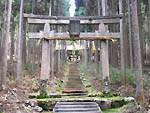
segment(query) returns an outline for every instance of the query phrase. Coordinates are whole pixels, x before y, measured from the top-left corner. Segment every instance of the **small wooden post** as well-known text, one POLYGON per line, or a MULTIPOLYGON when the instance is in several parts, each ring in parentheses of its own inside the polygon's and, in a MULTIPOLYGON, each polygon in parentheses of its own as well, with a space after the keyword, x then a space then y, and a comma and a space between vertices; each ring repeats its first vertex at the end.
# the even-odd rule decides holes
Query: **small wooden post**
MULTIPOLYGON (((109 80, 109 64, 108 49, 108 41, 106 40, 102 40, 101 43, 101 48, 100 53, 101 51, 100 57, 101 63, 101 67, 102 71, 101 69, 102 76, 103 81, 104 80, 108 78, 109 80)), ((99 32, 103 35, 107 35, 107 31, 108 32, 105 28, 104 24, 100 24, 99 27, 99 32)))
MULTIPOLYGON (((42 55, 41 70, 41 77, 40 75, 41 84, 40 95, 44 97, 47 96, 46 88, 47 86, 48 81, 50 74, 50 60, 49 55, 50 57, 49 41, 48 41, 44 39, 42 41, 42 55)), ((49 24, 46 23, 44 27, 44 32, 45 36, 50 32, 50 28, 49 24)))

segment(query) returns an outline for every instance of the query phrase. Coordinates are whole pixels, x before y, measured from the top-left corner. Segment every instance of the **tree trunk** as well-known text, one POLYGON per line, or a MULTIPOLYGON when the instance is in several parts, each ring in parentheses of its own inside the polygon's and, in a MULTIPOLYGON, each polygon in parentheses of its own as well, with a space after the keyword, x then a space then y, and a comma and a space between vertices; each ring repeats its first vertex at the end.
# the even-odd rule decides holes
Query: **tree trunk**
POLYGON ((36 2, 35 4, 36 0, 32 0, 32 14, 35 14, 36 7, 35 9, 36 6, 36 2))
POLYGON ((150 61, 150 0, 148 0, 148 9, 147 16, 148 14, 147 18, 148 17, 147 21, 148 25, 148 29, 147 36, 148 40, 147 38, 148 41, 146 41, 146 48, 145 46, 146 50, 146 53, 145 51, 146 55, 146 60, 149 65, 150 61))
MULTIPOLYGON (((113 67, 118 68, 119 65, 118 62, 119 57, 118 56, 119 49, 118 44, 117 42, 109 42, 110 44, 109 48, 110 46, 109 51, 110 49, 110 56, 109 54, 110 59, 110 63, 113 67)), ((109 12, 113 15, 115 15, 115 1, 114 0, 110 0, 111 4, 111 6, 109 6, 109 12)), ((112 23, 111 28, 111 30, 109 31, 114 32, 116 31, 116 25, 113 25, 112 23)))
POLYGON ((131 32, 132 28, 131 30, 132 25, 131 20, 131 13, 130 0, 128 0, 128 15, 129 29, 129 39, 130 53, 130 66, 133 70, 133 50, 132 37, 132 30, 131 32))
POLYGON ((92 41, 89 41, 89 54, 88 59, 89 63, 91 63, 92 53, 92 41))
POLYGON ((136 99, 141 102, 144 101, 143 88, 142 73, 142 63, 141 48, 140 42, 141 38, 141 33, 140 33, 141 31, 139 23, 139 0, 132 0, 132 21, 133 25, 132 23, 133 27, 132 25, 133 32, 134 44, 135 60, 136 77, 136 99))
POLYGON ((35 46, 36 48, 35 44, 36 46, 35 41, 33 38, 32 43, 32 71, 33 71, 35 67, 36 58, 34 57, 36 57, 35 46))
POLYGON ((96 49, 95 54, 95 58, 96 70, 97 75, 99 72, 99 67, 98 54, 98 42, 100 41, 96 40, 94 41, 96 49))
POLYGON ((27 32, 26 26, 27 28, 26 24, 26 20, 24 19, 23 29, 24 33, 23 44, 23 54, 22 52, 23 62, 25 66, 27 62, 27 56, 26 58, 27 54, 27 50, 26 37, 26 30, 27 32))
MULTIPOLYGON (((2 19, 3 20, 2 23, 2 27, 1 25, 2 31, 1 40, 0 44, 1 42, 1 48, 0 46, 1 52, 3 52, 3 47, 4 43, 3 45, 4 41, 4 40, 6 32, 5 33, 6 27, 6 15, 7 11, 6 13, 7 7, 7 1, 5 4, 5 8, 2 19)), ((0 55, 0 59, 2 60, 2 55, 0 55)))
POLYGON ((17 72, 16 77, 16 85, 19 84, 21 71, 22 65, 22 46, 21 48, 22 44, 22 27, 23 23, 22 25, 23 21, 23 0, 21 0, 20 11, 19 25, 18 41, 18 50, 17 63, 17 69, 16 74, 17 72))
POLYGON ((15 41, 14 37, 15 33, 16 24, 14 20, 14 19, 13 17, 12 23, 12 27, 11 40, 11 48, 10 59, 12 63, 13 61, 14 54, 15 46, 14 48, 15 44, 14 46, 15 42, 15 41))
POLYGON ((84 52, 84 48, 85 50, 84 45, 84 41, 82 39, 81 43, 82 49, 82 57, 81 55, 82 59, 82 63, 84 66, 84 58, 85 60, 84 52))
POLYGON ((12 4, 12 0, 8 0, 8 5, 7 16, 6 31, 5 40, 4 38, 5 41, 4 42, 3 55, 2 60, 3 58, 2 63, 2 79, 1 77, 2 83, 1 82, 2 85, 2 89, 6 89, 6 81, 7 67, 7 63, 8 49, 9 36, 10 26, 11 12, 12 4))
POLYGON ((51 71, 50 69, 52 76, 54 73, 54 49, 53 45, 54 47, 54 42, 52 41, 50 41, 50 62, 51 60, 50 64, 51 62, 50 66, 51 64, 50 68, 51 66, 51 71))
POLYGON ((2 50, 1 46, 2 42, 1 44, 2 38, 2 31, 1 30, 3 29, 0 29, 0 64, 1 62, 2 58, 1 60, 2 50))
POLYGON ((62 64, 66 63, 65 62, 65 55, 66 45, 66 41, 62 40, 64 41, 61 41, 62 47, 62 51, 61 49, 62 53, 61 51, 62 60, 62 64))
MULTIPOLYGON (((124 42, 124 22, 123 24, 124 20, 123 19, 125 18, 121 19, 120 20, 120 33, 121 35, 120 40, 120 44, 121 58, 121 63, 120 61, 121 65, 121 68, 122 82, 124 85, 126 83, 126 79, 125 68, 125 55, 124 42)), ((119 9, 121 15, 123 12, 123 0, 119 0, 119 9)))

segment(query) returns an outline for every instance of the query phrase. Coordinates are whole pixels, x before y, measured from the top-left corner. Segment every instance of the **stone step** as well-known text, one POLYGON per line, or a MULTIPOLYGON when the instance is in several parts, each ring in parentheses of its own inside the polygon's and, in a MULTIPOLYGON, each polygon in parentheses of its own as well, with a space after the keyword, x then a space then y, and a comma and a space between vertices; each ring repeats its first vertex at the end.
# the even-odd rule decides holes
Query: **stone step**
POLYGON ((65 90, 61 93, 87 93, 87 91, 83 90, 65 90))
POLYGON ((99 107, 96 102, 57 102, 57 103, 54 108, 53 111, 53 113, 102 113, 101 109, 99 107))
POLYGON ((80 97, 81 96, 87 96, 87 93, 65 93, 61 95, 64 96, 76 96, 80 97))
POLYGON ((97 103, 95 102, 58 102, 57 105, 97 105, 97 103))
POLYGON ((85 95, 83 96, 87 95, 87 92, 80 78, 80 77, 77 67, 75 65, 71 65, 70 68, 68 79, 68 80, 64 89, 62 92, 62 95, 65 96, 82 96, 85 95))

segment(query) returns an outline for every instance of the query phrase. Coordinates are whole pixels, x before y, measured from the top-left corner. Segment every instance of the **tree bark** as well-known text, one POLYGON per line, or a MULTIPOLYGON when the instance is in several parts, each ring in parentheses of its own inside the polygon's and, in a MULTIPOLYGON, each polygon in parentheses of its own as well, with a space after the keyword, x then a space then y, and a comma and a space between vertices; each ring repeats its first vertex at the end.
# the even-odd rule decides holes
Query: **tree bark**
POLYGON ((36 58, 36 53, 35 48, 36 50, 35 46, 36 48, 36 44, 35 40, 32 40, 32 72, 34 70, 35 66, 36 59, 35 56, 36 58))
POLYGON ((26 20, 24 19, 23 29, 24 33, 23 44, 23 54, 22 52, 23 62, 25 66, 27 62, 27 56, 26 58, 27 54, 27 50, 26 37, 26 33, 27 29, 26 26, 27 28, 26 24, 26 20))
POLYGON ((88 59, 89 63, 91 63, 92 53, 92 41, 89 41, 89 54, 88 59))
POLYGON ((99 67, 98 54, 98 42, 100 41, 96 40, 94 41, 96 49, 95 54, 95 58, 96 70, 97 75, 99 72, 99 67))
POLYGON ((2 83, 1 82, 2 85, 2 89, 6 89, 6 82, 7 68, 7 63, 8 49, 9 35, 10 27, 11 13, 12 4, 12 0, 8 0, 8 4, 7 17, 6 29, 6 33, 4 41, 5 41, 4 44, 3 52, 3 56, 2 60, 3 58, 2 63, 2 79, 1 77, 2 83))
POLYGON ((144 101, 143 87, 142 74, 142 63, 141 48, 140 42, 141 38, 141 33, 139 32, 141 32, 139 20, 139 0, 132 0, 132 24, 133 22, 132 26, 133 24, 132 28, 133 30, 134 46, 135 58, 135 62, 136 78, 136 97, 137 101, 141 101, 140 102, 144 101))
MULTIPOLYGON (((1 42, 1 48, 0 46, 1 52, 3 52, 3 44, 4 46, 3 42, 4 44, 4 40, 6 32, 5 33, 6 27, 6 15, 7 11, 6 13, 7 7, 7 1, 5 4, 5 9, 3 14, 2 23, 2 28, 1 26, 2 30, 1 40, 0 44, 1 42)), ((2 54, 0 57, 1 60, 4 60, 2 58, 2 54)))
MULTIPOLYGON (((110 49, 109 47, 110 54, 109 52, 110 62, 111 66, 116 67, 114 68, 118 68, 119 64, 118 63, 119 59, 118 61, 119 57, 118 56, 119 50, 118 43, 116 42, 109 42, 110 46, 109 44, 110 49)), ((115 1, 114 0, 110 0, 110 2, 108 2, 109 6, 108 12, 109 10, 110 14, 115 15, 115 1)), ((116 30, 116 25, 111 24, 113 25, 109 26, 111 27, 110 30, 111 28, 110 32, 115 32, 116 30)))
POLYGON ((14 20, 14 19, 13 17, 12 23, 12 27, 11 40, 11 48, 10 59, 12 63, 13 61, 14 53, 15 47, 14 43, 15 45, 15 39, 14 38, 15 32, 16 24, 14 20))
POLYGON ((20 80, 20 76, 22 67, 22 46, 21 48, 22 44, 22 27, 23 23, 22 25, 23 21, 23 4, 24 2, 25 1, 21 0, 20 11, 19 23, 19 27, 18 40, 18 50, 17 63, 16 79, 16 85, 18 85, 20 80))
POLYGON ((84 66, 86 70, 87 68, 87 43, 84 39, 84 48, 85 46, 84 53, 84 66))
POLYGON ((52 41, 50 41, 50 60, 51 62, 50 63, 51 67, 50 65, 51 69, 51 71, 50 69, 52 76, 54 73, 54 49, 53 45, 54 47, 54 42, 52 41))
POLYGON ((148 7, 147 18, 148 16, 147 22, 148 26, 147 39, 148 37, 147 41, 148 40, 146 43, 146 48, 145 46, 146 50, 145 49, 146 53, 145 51, 146 55, 145 54, 146 58, 145 58, 148 64, 150 63, 150 0, 148 0, 148 7))
MULTIPOLYGON (((124 20, 122 19, 120 19, 120 33, 121 35, 120 40, 120 44, 121 58, 121 68, 122 82, 124 85, 126 83, 126 79, 125 68, 125 55, 124 42, 124 25, 123 27, 124 23, 123 24, 124 20)), ((120 14, 123 14, 123 0, 119 0, 119 8, 120 14)))
POLYGON ((84 67, 84 58, 85 60, 84 52, 84 48, 85 50, 84 45, 84 41, 82 39, 81 43, 82 49, 82 57, 81 55, 82 59, 82 63, 84 67))
POLYGON ((130 5, 130 0, 128 0, 128 15, 129 29, 129 39, 130 53, 130 66, 133 70, 133 50, 132 37, 132 31, 131 26, 132 28, 131 17, 131 5, 130 7, 131 3, 130 5))
MULTIPOLYGON (((1 46, 2 42, 1 44, 2 38, 2 31, 0 29, 0 55, 1 57, 2 55, 2 50, 1 46)), ((2 60, 0 56, 0 64, 1 63, 1 59, 2 60)))

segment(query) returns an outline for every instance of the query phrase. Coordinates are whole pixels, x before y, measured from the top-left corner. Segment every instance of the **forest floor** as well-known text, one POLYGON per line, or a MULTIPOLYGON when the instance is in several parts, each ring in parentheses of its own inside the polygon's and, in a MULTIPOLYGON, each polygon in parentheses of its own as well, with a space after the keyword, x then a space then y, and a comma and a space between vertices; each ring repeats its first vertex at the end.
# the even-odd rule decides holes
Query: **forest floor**
MULTIPOLYGON (((8 89, 4 91, 0 91, 0 112, 3 108, 3 113, 35 113, 39 110, 40 112, 40 108, 36 107, 37 103, 33 103, 36 105, 32 106, 29 106, 29 104, 26 104, 29 99, 29 94, 36 92, 39 90, 40 76, 40 70, 33 71, 29 70, 24 70, 21 75, 22 76, 20 84, 16 88, 15 83, 15 76, 14 78, 15 73, 12 71, 8 77, 8 89)), ((150 113, 150 88, 146 87, 145 89, 144 87, 145 102, 141 104, 136 103, 138 102, 131 103, 122 107, 122 108, 117 109, 117 111, 104 111, 104 113, 150 113)), ((62 82, 65 82, 65 77, 67 73, 67 70, 63 69, 62 69, 60 73, 56 73, 54 77, 53 75, 50 81, 51 81, 49 84, 50 88, 49 86, 50 93, 60 94, 63 84, 62 82)), ((136 91, 135 86, 131 85, 127 85, 125 86, 120 83, 110 84, 111 87, 110 88, 112 92, 116 92, 119 93, 120 96, 134 97, 136 91)), ((89 78, 89 82, 91 83, 93 89, 97 90, 97 91, 101 90, 99 77, 95 75, 93 75, 92 78, 89 78)))

